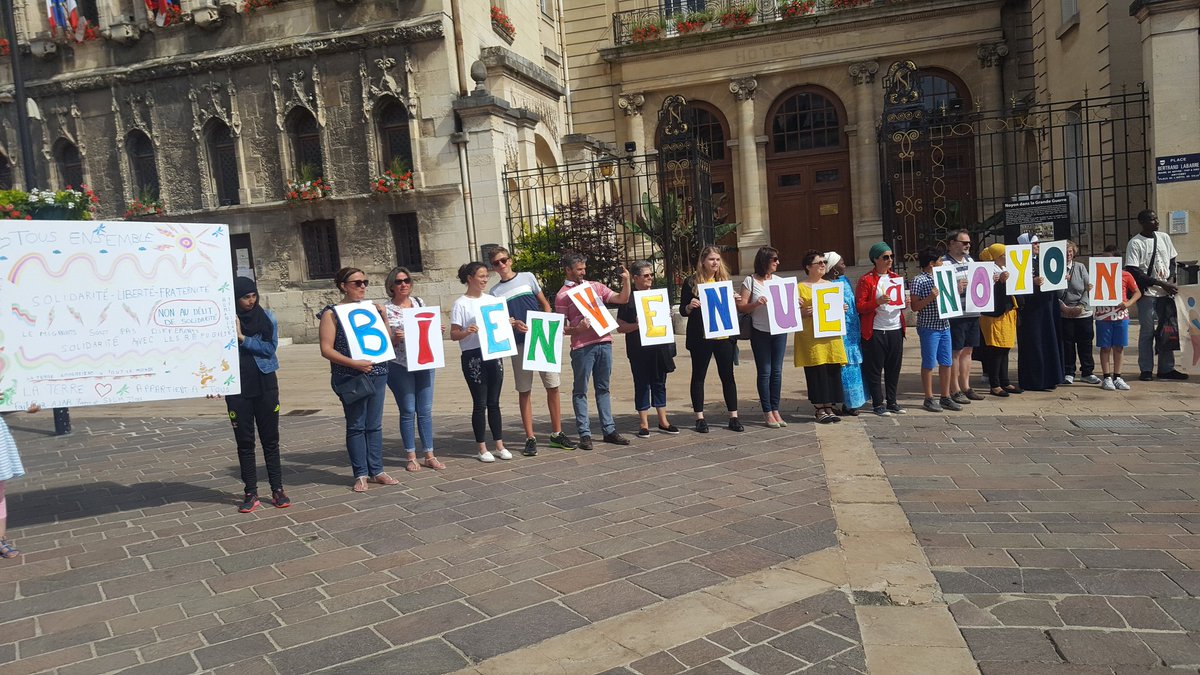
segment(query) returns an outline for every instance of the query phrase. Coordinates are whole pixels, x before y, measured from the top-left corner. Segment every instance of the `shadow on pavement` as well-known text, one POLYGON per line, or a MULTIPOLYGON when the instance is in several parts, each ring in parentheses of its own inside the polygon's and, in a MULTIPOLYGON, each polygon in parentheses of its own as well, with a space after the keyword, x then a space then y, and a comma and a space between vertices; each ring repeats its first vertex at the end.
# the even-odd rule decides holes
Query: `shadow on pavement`
POLYGON ((198 502, 228 504, 235 503, 236 497, 232 491, 224 491, 182 482, 153 482, 125 485, 105 481, 58 487, 44 490, 10 494, 8 498, 14 502, 9 526, 14 528, 66 521, 77 518, 88 518, 116 512, 124 512, 182 502, 198 502))

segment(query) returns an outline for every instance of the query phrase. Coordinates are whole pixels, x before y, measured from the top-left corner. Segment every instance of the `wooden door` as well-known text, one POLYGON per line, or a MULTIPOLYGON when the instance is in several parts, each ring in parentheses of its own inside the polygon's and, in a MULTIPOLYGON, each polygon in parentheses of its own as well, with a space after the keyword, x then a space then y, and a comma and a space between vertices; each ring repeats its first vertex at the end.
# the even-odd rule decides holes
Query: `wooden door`
POLYGON ((839 252, 851 266, 854 261, 848 156, 842 152, 774 160, 767 163, 771 244, 780 251, 780 269, 784 271, 800 271, 804 252, 809 249, 839 252))

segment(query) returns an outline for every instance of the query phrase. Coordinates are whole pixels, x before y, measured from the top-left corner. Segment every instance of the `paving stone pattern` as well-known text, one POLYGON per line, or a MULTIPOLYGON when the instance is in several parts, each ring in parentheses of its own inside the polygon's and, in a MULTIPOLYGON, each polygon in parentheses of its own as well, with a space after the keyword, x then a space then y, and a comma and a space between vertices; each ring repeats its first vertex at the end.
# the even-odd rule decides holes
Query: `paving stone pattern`
POLYGON ((641 675, 674 675, 680 673, 715 675, 784 675, 801 672, 828 675, 848 675, 867 672, 854 609, 842 591, 836 589, 755 617, 747 622, 721 630, 675 648, 648 656, 612 672, 641 675))
POLYGON ((1196 441, 1199 422, 1190 414, 1165 416, 1112 416, 1108 419, 1144 422, 1140 428, 1080 429, 1065 416, 939 417, 867 421, 878 455, 926 553, 957 622, 984 675, 1200 673, 1200 445, 1196 441))
MULTIPOLYGON (((656 435, 625 448, 601 444, 591 453, 542 449, 540 456, 484 465, 467 455, 441 454, 449 469, 405 474, 390 436, 385 461, 403 484, 351 493, 340 417, 288 417, 284 426, 284 479, 295 506, 239 515, 240 483, 229 423, 214 418, 78 419, 73 436, 48 436, 49 416, 11 420, 29 475, 9 485, 10 531, 26 555, 0 567, 0 669, 7 675, 29 672, 79 673, 121 671, 162 674, 198 672, 375 672, 442 673, 608 618, 837 544, 816 440, 808 424, 775 431, 752 425, 743 435, 716 428, 709 434, 656 435)), ((829 658, 853 651, 844 606, 786 630, 761 622, 762 640, 743 648, 717 641, 721 658, 774 658, 812 664, 817 649, 832 650, 829 658)), ((439 418, 439 446, 469 448, 470 429, 459 416, 439 418)))

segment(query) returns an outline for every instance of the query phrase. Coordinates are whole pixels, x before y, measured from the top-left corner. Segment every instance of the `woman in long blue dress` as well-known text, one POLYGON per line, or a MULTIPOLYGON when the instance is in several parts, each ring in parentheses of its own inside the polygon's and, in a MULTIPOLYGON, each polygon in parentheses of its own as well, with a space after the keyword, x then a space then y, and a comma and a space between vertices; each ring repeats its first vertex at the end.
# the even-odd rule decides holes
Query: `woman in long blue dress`
POLYGON ((836 412, 840 415, 858 416, 858 411, 867 401, 862 377, 861 366, 863 359, 860 344, 860 318, 853 301, 855 290, 848 278, 844 274, 846 267, 845 262, 839 254, 831 251, 824 254, 828 268, 826 279, 833 282, 842 284, 844 297, 848 299, 846 313, 846 334, 843 338, 848 363, 842 367, 841 376, 845 399, 840 410, 836 412))
POLYGON ((1057 328, 1059 310, 1056 292, 1041 290, 1040 259, 1037 236, 1023 233, 1018 240, 1019 244, 1033 244, 1032 264, 1034 277, 1034 290, 1032 294, 1016 296, 1018 305, 1017 344, 1018 366, 1018 383, 1020 388, 1027 391, 1053 391, 1062 379, 1062 365, 1057 328))

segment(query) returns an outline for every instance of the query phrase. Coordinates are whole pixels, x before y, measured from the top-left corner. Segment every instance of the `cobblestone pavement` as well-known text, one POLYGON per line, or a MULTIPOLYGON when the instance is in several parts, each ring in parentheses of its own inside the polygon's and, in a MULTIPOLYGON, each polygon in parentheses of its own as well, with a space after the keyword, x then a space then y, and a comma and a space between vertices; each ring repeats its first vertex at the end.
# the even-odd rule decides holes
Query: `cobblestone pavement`
POLYGON ((956 621, 984 675, 1194 673, 1200 668, 1200 484, 1200 448, 1197 444, 1197 420, 1191 415, 1022 416, 872 420, 867 425, 896 493, 919 539, 956 621))

